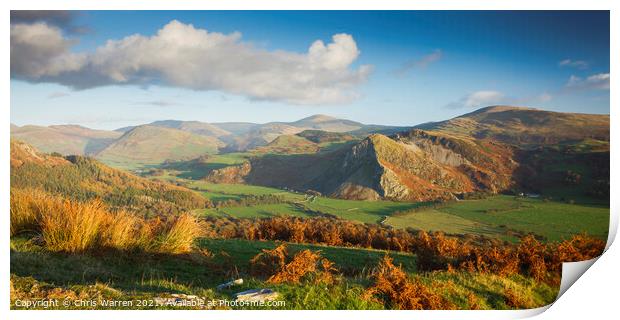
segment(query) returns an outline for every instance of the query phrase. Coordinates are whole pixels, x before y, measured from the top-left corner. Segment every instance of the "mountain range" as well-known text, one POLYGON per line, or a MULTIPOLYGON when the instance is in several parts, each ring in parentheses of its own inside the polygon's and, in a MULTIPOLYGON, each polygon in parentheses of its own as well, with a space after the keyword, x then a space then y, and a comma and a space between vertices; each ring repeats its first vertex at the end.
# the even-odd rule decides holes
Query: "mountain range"
POLYGON ((206 170, 204 179, 218 183, 246 183, 305 191, 311 190, 333 197, 362 200, 433 201, 451 199, 461 195, 479 192, 495 193, 518 189, 536 192, 565 188, 593 193, 609 182, 609 115, 600 115, 553 112, 529 108, 493 105, 449 120, 410 127, 396 127, 369 125, 322 115, 317 115, 293 122, 274 122, 263 124, 241 123, 213 123, 168 120, 110 131, 93 130, 77 126, 11 127, 12 137, 28 143, 45 152, 85 154, 112 165, 123 167, 126 163, 158 164, 174 162, 203 163, 192 159, 207 159, 211 154, 244 151, 246 160, 239 164, 223 165, 206 170), (566 176, 579 171, 581 183, 578 187, 567 184, 566 176))
POLYGON ((64 155, 87 155, 114 163, 130 162, 159 163, 169 160, 191 159, 205 153, 245 151, 266 145, 282 135, 292 135, 309 129, 333 132, 353 132, 358 135, 377 131, 388 130, 397 131, 405 128, 387 126, 367 125, 353 121, 335 118, 324 115, 316 115, 292 122, 273 122, 262 124, 238 122, 218 123, 210 123, 195 121, 164 120, 142 125, 121 128, 111 131, 91 129, 76 125, 33 126, 27 125, 21 127, 11 124, 11 137, 29 143, 44 152, 57 152, 64 155))

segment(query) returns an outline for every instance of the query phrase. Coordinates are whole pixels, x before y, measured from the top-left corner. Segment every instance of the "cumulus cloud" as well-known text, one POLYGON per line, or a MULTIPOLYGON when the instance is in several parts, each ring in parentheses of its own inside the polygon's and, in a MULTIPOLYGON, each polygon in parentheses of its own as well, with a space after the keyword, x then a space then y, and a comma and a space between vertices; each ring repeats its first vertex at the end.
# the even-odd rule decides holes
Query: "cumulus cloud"
POLYGON ((415 69, 422 69, 427 67, 434 62, 438 61, 442 58, 443 54, 442 50, 438 49, 433 52, 418 59, 414 59, 406 62, 396 71, 396 74, 403 75, 415 69))
POLYGON ((49 25, 55 26, 70 33, 81 34, 91 31, 88 27, 80 25, 75 25, 75 18, 77 14, 77 11, 57 10, 14 10, 10 12, 10 20, 11 24, 26 24, 39 22, 43 22, 49 25))
POLYGON ((153 37, 136 34, 117 40, 110 40, 104 45, 86 53, 73 53, 70 49, 73 42, 63 36, 60 29, 45 23, 25 24, 15 24, 11 26, 11 77, 34 82, 54 82, 76 89, 85 89, 107 85, 147 85, 154 84, 200 90, 215 90, 245 96, 254 100, 280 101, 295 104, 324 104, 345 103, 357 98, 356 86, 366 80, 372 69, 370 65, 353 66, 360 53, 353 36, 346 34, 335 34, 329 44, 319 40, 311 44, 307 52, 269 51, 242 41, 240 33, 224 34, 205 30, 174 20, 165 25, 153 37))
POLYGON ((499 91, 487 90, 482 90, 471 93, 454 102, 447 104, 445 108, 453 109, 466 108, 478 108, 496 105, 529 105, 535 103, 540 103, 547 102, 553 99, 553 96, 547 92, 537 95, 522 97, 510 97, 499 91))
POLYGON ((557 64, 561 67, 571 67, 579 69, 587 69, 589 65, 586 61, 580 60, 565 59, 561 61, 557 64))
POLYGON ((574 75, 570 77, 566 85, 566 89, 575 90, 610 90, 610 73, 599 73, 586 77, 585 79, 574 75))
POLYGON ((11 47, 11 75, 17 77, 21 77, 29 79, 38 79, 44 77, 50 77, 57 76, 63 73, 72 72, 76 71, 83 67, 85 60, 85 56, 73 54, 68 50, 73 43, 71 40, 65 39, 60 29, 56 27, 50 26, 45 23, 36 23, 34 24, 15 24, 11 25, 11 33, 10 37, 11 47))

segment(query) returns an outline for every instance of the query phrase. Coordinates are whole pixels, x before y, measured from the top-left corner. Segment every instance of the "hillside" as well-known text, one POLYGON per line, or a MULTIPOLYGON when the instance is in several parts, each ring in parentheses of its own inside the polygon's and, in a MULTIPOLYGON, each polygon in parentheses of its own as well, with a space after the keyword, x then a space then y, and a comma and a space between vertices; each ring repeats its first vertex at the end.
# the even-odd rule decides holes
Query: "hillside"
POLYGON ((253 149, 262 146, 267 145, 281 135, 291 135, 302 131, 305 129, 282 123, 270 123, 262 125, 253 128, 247 132, 241 135, 233 137, 230 142, 224 149, 224 151, 229 152, 244 151, 253 149))
MULTIPOLYGON (((609 126, 605 127, 606 116, 565 114, 518 108, 492 107, 430 126, 433 130, 414 129, 387 136, 374 133, 355 145, 345 145, 325 154, 285 155, 274 155, 251 158, 251 171, 243 179, 247 183, 299 190, 315 190, 327 195, 347 199, 417 201, 430 201, 452 199, 456 196, 473 192, 496 193, 515 190, 575 197, 598 197, 605 200, 605 189, 609 182, 609 150, 607 141, 592 138, 609 139, 609 126), (483 135, 479 128, 490 128, 492 124, 494 134, 483 135), (458 129, 454 126, 465 121, 470 125, 458 129), (510 139, 512 133, 516 137, 522 133, 524 138, 520 140, 510 139), (558 142, 551 146, 550 141, 558 142)), ((244 171, 230 170, 235 173, 244 171)))
POLYGON ((266 145, 258 147, 250 151, 263 154, 268 153, 289 154, 304 153, 315 153, 320 149, 319 145, 303 137, 296 135, 281 135, 266 145))
MULTIPOLYGON (((162 121, 157 121, 147 124, 151 126, 176 129, 192 133, 194 134, 212 137, 220 137, 230 135, 231 133, 212 124, 207 123, 198 121, 190 121, 168 120, 160 120, 162 121)), ((117 129, 117 131, 126 132, 132 130, 137 126, 131 126, 133 127, 128 127, 117 129)))
POLYGON ((305 130, 297 134, 297 136, 304 138, 312 142, 319 144, 323 143, 342 142, 350 141, 356 139, 352 135, 344 133, 319 130, 305 130))
POLYGON ((113 131, 95 130, 76 125, 56 125, 47 127, 28 125, 20 127, 11 125, 11 137, 28 143, 45 152, 57 152, 66 155, 88 155, 97 153, 123 134, 113 131))
POLYGON ((203 208, 209 205, 209 201, 194 192, 184 188, 143 178, 118 170, 109 167, 91 158, 80 156, 71 156, 63 157, 44 154, 27 144, 19 141, 11 140, 11 189, 23 189, 28 188, 41 189, 50 193, 61 195, 73 200, 84 201, 92 199, 101 199, 112 208, 121 208, 131 211, 151 215, 157 215, 180 212, 196 208, 203 208))
POLYGON ((127 132, 117 140, 101 151, 96 154, 97 158, 106 163, 140 163, 145 164, 162 163, 167 160, 175 160, 192 159, 207 153, 215 153, 219 147, 223 147, 223 143, 216 138, 199 135, 180 130, 168 128, 146 125, 135 128, 127 132))
POLYGON ((531 108, 504 106, 493 106, 480 109, 470 113, 445 121, 424 124, 416 127, 420 129, 442 132, 448 134, 478 138, 490 138, 502 142, 521 146, 566 143, 590 139, 609 142, 609 128, 610 120, 609 115, 603 115, 572 113, 564 113, 540 110, 531 108))
POLYGON ((325 115, 315 115, 293 122, 287 124, 300 128, 314 129, 333 132, 345 132, 357 130, 362 128, 366 125, 354 121, 336 118, 325 115))
MULTIPOLYGON (((455 194, 484 190, 497 191, 508 187, 511 173, 516 166, 505 166, 499 155, 485 151, 478 145, 470 145, 463 141, 453 140, 446 144, 450 146, 460 146, 451 148, 432 142, 436 137, 414 134, 407 138, 403 136, 393 137, 375 134, 352 146, 347 145, 331 153, 314 155, 281 157, 275 156, 268 156, 252 159, 252 169, 246 180, 250 183, 274 186, 284 186, 298 190, 316 190, 324 194, 346 199, 369 200, 387 199, 403 201, 426 201, 453 198, 455 194)), ((510 149, 502 149, 501 151, 510 155, 510 149)))

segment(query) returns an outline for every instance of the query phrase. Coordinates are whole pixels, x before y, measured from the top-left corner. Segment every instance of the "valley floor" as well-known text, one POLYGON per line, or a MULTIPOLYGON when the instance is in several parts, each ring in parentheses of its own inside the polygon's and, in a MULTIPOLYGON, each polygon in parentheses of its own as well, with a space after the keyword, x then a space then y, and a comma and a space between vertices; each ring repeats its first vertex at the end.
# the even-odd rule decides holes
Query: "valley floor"
POLYGON ((282 203, 224 207, 198 210, 199 214, 207 216, 225 216, 237 218, 248 218, 282 216, 300 216, 311 217, 321 213, 363 223, 380 223, 397 228, 405 229, 409 228, 426 231, 437 231, 457 235, 474 234, 516 242, 523 235, 532 233, 547 241, 561 241, 577 234, 585 234, 606 240, 609 224, 609 205, 590 203, 573 203, 537 198, 518 197, 506 195, 499 195, 477 200, 463 200, 439 204, 427 203, 408 203, 385 201, 359 201, 310 196, 290 191, 258 186, 230 184, 215 184, 193 181, 188 186, 199 191, 214 202, 230 200, 238 200, 250 196, 271 195, 283 197, 282 203))

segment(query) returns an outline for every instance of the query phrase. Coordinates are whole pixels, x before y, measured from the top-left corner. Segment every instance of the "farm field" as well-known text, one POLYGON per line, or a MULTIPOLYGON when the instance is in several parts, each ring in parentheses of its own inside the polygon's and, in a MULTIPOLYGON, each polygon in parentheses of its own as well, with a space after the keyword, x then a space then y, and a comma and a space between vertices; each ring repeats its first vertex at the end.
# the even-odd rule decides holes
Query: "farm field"
POLYGON ((282 197, 285 203, 270 205, 259 205, 243 207, 226 207, 215 209, 202 209, 197 211, 203 214, 220 216, 224 215, 239 218, 261 217, 283 215, 312 216, 311 210, 345 219, 365 223, 379 223, 383 217, 397 211, 413 209, 424 204, 419 203, 402 203, 390 201, 364 201, 346 200, 306 195, 289 191, 266 187, 240 184, 217 184, 194 181, 187 185, 193 189, 198 190, 206 197, 214 201, 233 199, 237 200, 247 196, 255 196, 270 195, 282 197))
POLYGON ((558 241, 569 238, 573 235, 583 233, 606 240, 609 221, 609 208, 605 206, 586 204, 573 204, 556 201, 547 201, 536 198, 518 198, 507 195, 498 195, 479 200, 464 200, 426 207, 429 203, 403 203, 387 201, 360 201, 336 199, 324 197, 310 197, 300 194, 278 189, 259 186, 226 184, 215 184, 195 181, 190 183, 190 187, 200 191, 208 198, 215 201, 231 199, 240 199, 247 196, 276 195, 283 197, 287 203, 241 207, 228 207, 199 210, 200 214, 241 218, 265 217, 282 215, 303 216, 312 216, 312 213, 304 212, 303 208, 363 223, 377 223, 383 221, 383 224, 402 229, 410 228, 427 231, 439 231, 451 234, 476 234, 514 241, 518 240, 519 234, 533 233, 549 241, 558 241))

